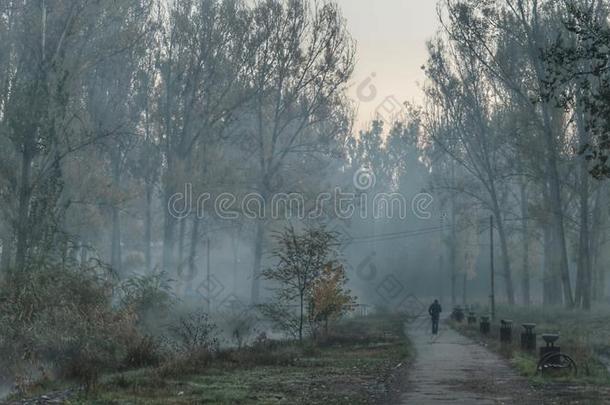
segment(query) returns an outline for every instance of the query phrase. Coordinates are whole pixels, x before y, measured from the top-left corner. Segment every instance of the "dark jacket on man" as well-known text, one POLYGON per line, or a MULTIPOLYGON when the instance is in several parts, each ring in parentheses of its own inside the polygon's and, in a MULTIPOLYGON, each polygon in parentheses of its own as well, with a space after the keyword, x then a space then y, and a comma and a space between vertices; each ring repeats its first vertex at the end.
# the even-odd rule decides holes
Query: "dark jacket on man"
POLYGON ((433 304, 430 306, 428 311, 432 319, 438 320, 442 311, 441 305, 435 300, 433 304))

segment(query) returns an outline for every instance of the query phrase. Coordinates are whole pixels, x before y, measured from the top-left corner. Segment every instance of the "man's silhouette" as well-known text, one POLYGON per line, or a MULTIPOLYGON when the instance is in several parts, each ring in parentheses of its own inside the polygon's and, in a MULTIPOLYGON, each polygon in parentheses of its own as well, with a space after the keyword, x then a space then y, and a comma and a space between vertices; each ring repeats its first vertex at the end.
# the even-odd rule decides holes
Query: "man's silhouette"
POLYGON ((435 299, 433 303, 430 306, 428 311, 431 317, 432 323, 432 334, 438 334, 438 326, 440 314, 442 311, 441 305, 439 303, 437 299, 435 299))

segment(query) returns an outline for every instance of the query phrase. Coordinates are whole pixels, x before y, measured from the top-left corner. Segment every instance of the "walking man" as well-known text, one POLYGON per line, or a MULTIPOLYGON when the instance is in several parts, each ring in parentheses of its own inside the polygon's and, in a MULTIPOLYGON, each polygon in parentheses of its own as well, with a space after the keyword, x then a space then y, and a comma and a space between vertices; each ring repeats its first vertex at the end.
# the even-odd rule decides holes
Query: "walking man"
POLYGON ((435 299, 433 303, 430 306, 428 311, 432 321, 432 334, 436 335, 437 333, 438 335, 438 326, 440 314, 442 311, 441 305, 439 303, 437 299, 435 299))

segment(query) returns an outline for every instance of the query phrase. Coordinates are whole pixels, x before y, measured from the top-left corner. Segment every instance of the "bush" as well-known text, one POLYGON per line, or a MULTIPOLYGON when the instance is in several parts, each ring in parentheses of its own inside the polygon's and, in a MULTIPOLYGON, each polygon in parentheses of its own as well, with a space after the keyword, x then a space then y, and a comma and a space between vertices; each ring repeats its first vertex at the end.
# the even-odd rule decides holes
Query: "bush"
POLYGON ((126 308, 130 308, 136 315, 138 328, 143 334, 161 334, 160 326, 165 318, 169 315, 169 310, 173 307, 176 302, 176 298, 172 291, 172 280, 162 272, 143 276, 137 275, 122 282, 119 287, 119 290, 122 306, 126 308))
POLYGON ((309 357, 316 357, 320 356, 322 352, 321 352, 320 348, 316 345, 311 343, 307 344, 305 344, 302 349, 302 352, 304 356, 309 357))
POLYGON ((218 353, 216 357, 218 361, 227 363, 242 367, 269 366, 294 366, 302 355, 301 349, 294 345, 280 344, 276 342, 278 344, 262 346, 251 346, 238 349, 228 349, 218 353))
MULTIPOLYGON (((301 327, 299 315, 290 306, 277 302, 262 304, 258 306, 258 308, 262 315, 278 330, 282 331, 288 339, 299 339, 299 332, 301 327)), ((302 324, 303 330, 306 334, 309 333, 309 324, 302 324)))
POLYGON ((228 335, 233 343, 239 348, 243 347, 249 343, 255 335, 259 321, 254 313, 249 313, 245 311, 225 311, 220 314, 219 319, 221 329, 228 335))
POLYGON ((196 312, 180 317, 178 321, 169 327, 170 337, 174 339, 169 342, 179 354, 183 354, 207 352, 211 354, 218 350, 219 343, 217 336, 218 333, 216 325, 210 321, 208 315, 196 312))
POLYGON ((134 315, 130 310, 112 308, 112 287, 111 278, 96 267, 72 269, 48 266, 36 270, 31 270, 9 277, 0 286, 0 369, 14 378, 34 369, 48 368, 63 377, 75 379, 81 382, 88 388, 93 387, 98 377, 103 371, 116 368, 124 356, 124 349, 132 337, 136 335, 134 315))
POLYGON ((122 369, 135 369, 145 367, 155 367, 161 364, 163 357, 161 345, 152 336, 144 336, 142 337, 136 337, 134 341, 129 344, 126 350, 126 354, 122 364, 122 369))
POLYGON ((195 351, 181 353, 174 356, 160 366, 157 371, 159 377, 163 378, 172 377, 176 377, 195 374, 199 373, 206 369, 213 359, 213 353, 205 349, 193 350, 195 351))

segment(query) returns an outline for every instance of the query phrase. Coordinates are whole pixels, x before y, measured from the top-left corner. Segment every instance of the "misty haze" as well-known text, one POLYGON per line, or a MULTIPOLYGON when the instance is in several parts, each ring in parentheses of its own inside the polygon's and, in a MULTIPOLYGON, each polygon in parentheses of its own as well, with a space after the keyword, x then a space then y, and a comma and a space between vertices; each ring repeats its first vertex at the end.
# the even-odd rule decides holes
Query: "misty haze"
POLYGON ((0 404, 605 404, 610 398, 610 0, 589 0, 0 0, 0 404))

